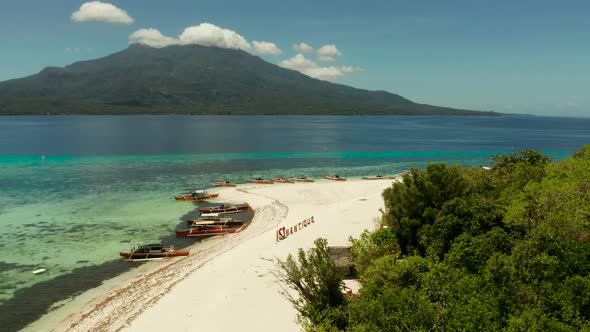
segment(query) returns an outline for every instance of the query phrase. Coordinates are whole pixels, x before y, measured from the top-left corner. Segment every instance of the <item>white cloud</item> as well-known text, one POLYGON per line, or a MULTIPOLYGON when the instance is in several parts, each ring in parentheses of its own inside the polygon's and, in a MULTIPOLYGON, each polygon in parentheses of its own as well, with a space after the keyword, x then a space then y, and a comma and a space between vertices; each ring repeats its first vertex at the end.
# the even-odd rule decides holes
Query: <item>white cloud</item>
POLYGON ((251 45, 244 37, 232 30, 224 29, 209 23, 202 23, 198 25, 186 28, 176 39, 162 34, 159 30, 151 28, 147 29, 141 29, 134 32, 129 36, 129 43, 140 43, 154 47, 163 47, 171 45, 188 45, 193 44, 205 46, 210 46, 233 49, 240 49, 246 51, 253 51, 259 54, 267 54, 277 56, 282 54, 282 50, 275 44, 271 42, 261 41, 253 41, 251 45))
POLYGON ((260 41, 254 41, 253 40, 252 45, 256 53, 263 54, 267 54, 275 56, 278 56, 282 54, 282 50, 275 45, 275 44, 271 42, 260 41))
POLYGON ((247 51, 251 49, 251 45, 247 42, 245 38, 232 30, 224 29, 209 23, 202 23, 199 25, 186 28, 179 37, 180 43, 185 45, 190 44, 194 44, 206 46, 211 46, 232 49, 239 49, 247 51))
POLYGON ((94 21, 112 23, 121 23, 130 24, 134 22, 134 19, 129 16, 125 11, 111 4, 98 1, 93 1, 82 4, 78 11, 71 14, 71 19, 76 22, 81 22, 94 21))
POLYGON ((323 80, 336 80, 342 77, 347 73, 353 72, 362 70, 358 67, 344 66, 334 66, 322 67, 313 61, 308 59, 302 54, 298 54, 291 58, 280 62, 278 66, 298 71, 311 77, 323 80))
POLYGON ((301 42, 301 43, 293 45, 293 49, 299 53, 309 53, 313 52, 313 47, 312 47, 304 42, 301 42))
POLYGON ((325 56, 332 57, 339 56, 342 54, 341 53, 334 44, 330 44, 320 47, 317 51, 318 56, 325 56))
POLYGON ((134 32, 129 36, 129 41, 132 43, 140 43, 148 45, 154 47, 163 47, 174 44, 178 44, 179 42, 178 40, 164 35, 157 29, 150 28, 148 29, 141 29, 134 32))
POLYGON ((323 61, 327 61, 332 62, 330 61, 335 61, 335 58, 330 56, 318 56, 318 60, 323 61))
POLYGON ((188 45, 193 44, 205 46, 209 46, 250 51, 252 47, 245 38, 232 30, 224 29, 209 23, 202 23, 198 25, 186 28, 177 38, 174 38, 163 35, 159 30, 151 28, 149 29, 141 29, 136 31, 129 36, 129 42, 134 43, 142 43, 154 47, 164 47, 170 45, 188 45))
POLYGON ((282 60, 279 64, 280 66, 291 69, 300 71, 304 70, 308 68, 317 67, 318 65, 312 61, 308 59, 302 54, 297 54, 297 55, 291 58, 286 60, 282 60))

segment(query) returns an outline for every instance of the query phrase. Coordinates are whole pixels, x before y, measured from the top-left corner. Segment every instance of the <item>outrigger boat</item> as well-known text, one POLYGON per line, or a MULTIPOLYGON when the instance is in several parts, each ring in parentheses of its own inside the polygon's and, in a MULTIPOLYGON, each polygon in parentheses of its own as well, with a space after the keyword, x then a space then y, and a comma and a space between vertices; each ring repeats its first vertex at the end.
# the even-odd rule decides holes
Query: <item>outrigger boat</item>
POLYGON ((173 246, 167 247, 163 247, 162 242, 157 240, 153 241, 139 241, 135 240, 130 242, 131 249, 127 252, 120 252, 120 256, 124 257, 126 261, 160 260, 162 259, 180 256, 189 256, 189 250, 176 250, 173 246))
POLYGON ((229 234, 238 232, 244 226, 234 227, 229 225, 209 224, 204 224, 200 225, 194 225, 187 229, 176 229, 176 237, 192 237, 207 236, 225 234, 229 234))
POLYGON ((344 177, 340 177, 339 175, 335 174, 334 175, 330 175, 323 177, 326 179, 336 181, 346 181, 346 178, 344 177))
POLYGON ((282 177, 277 177, 270 180, 272 181, 280 183, 294 183, 294 180, 289 179, 282 177))
POLYGON ((226 179, 222 179, 224 180, 213 182, 212 184, 217 187, 236 187, 236 184, 232 183, 228 180, 226 179))
POLYGON ((194 220, 186 220, 188 228, 195 227, 207 225, 218 225, 237 226, 241 226, 246 222, 243 220, 238 220, 231 218, 225 218, 205 218, 201 219, 201 218, 194 220))
POLYGON ((314 182, 314 180, 306 177, 301 176, 301 177, 294 178, 294 181, 301 182, 314 182))
POLYGON ((218 197, 220 193, 208 193, 207 191, 203 190, 195 190, 195 191, 189 194, 180 195, 175 197, 176 200, 197 201, 209 199, 218 197))
POLYGON ((222 203, 217 206, 201 208, 198 210, 202 213, 223 213, 227 214, 232 213, 239 213, 248 210, 249 206, 247 203, 239 204, 232 204, 222 203))
POLYGON ((272 180, 265 180, 261 177, 257 177, 253 179, 249 179, 244 182, 250 183, 263 184, 272 184, 275 182, 272 180))
POLYGON ((374 177, 362 177, 363 180, 376 180, 391 179, 395 179, 395 177, 385 176, 381 175, 377 175, 374 177))

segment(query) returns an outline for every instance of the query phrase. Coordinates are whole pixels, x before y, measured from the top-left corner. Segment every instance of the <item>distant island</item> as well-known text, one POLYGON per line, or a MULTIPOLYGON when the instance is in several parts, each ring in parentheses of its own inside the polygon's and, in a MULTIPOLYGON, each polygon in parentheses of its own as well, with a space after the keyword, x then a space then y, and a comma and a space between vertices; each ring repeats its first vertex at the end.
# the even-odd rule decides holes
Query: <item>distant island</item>
POLYGON ((230 115, 471 115, 480 116, 501 115, 498 113, 456 109, 415 103, 398 95, 382 91, 369 91, 311 78, 301 73, 274 65, 244 51, 192 45, 155 48, 139 44, 132 44, 126 49, 99 59, 77 62, 65 67, 47 67, 37 74, 27 77, 0 82, 0 115, 79 114, 193 114, 230 115))

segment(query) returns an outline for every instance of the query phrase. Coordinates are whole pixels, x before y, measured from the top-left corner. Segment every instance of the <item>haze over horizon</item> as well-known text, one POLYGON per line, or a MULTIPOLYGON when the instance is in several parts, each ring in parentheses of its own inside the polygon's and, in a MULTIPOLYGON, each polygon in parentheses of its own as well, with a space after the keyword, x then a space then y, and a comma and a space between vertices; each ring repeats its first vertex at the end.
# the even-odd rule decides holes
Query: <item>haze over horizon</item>
POLYGON ((141 42, 156 47, 174 44, 195 44, 241 49, 283 67, 300 71, 308 76, 370 90, 383 90, 401 95, 416 102, 467 109, 560 116, 590 116, 590 97, 587 93, 589 71, 590 4, 583 1, 476 1, 460 0, 442 3, 435 1, 374 1, 369 4, 343 0, 336 4, 307 2, 277 4, 269 0, 243 2, 232 0, 196 4, 185 0, 162 2, 139 0, 92 2, 66 0, 55 2, 22 0, 4 3, 0 12, 0 35, 5 43, 0 58, 0 81, 32 75, 47 66, 64 66, 77 61, 98 58, 124 49, 132 42, 141 42))

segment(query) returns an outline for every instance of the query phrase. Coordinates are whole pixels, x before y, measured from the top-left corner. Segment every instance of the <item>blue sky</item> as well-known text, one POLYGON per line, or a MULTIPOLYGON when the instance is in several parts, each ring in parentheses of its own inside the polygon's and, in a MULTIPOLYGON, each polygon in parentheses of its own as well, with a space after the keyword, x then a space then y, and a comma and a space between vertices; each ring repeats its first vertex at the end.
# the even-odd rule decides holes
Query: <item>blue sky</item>
MULTIPOLYGON (((271 62, 354 87, 393 92, 417 102, 462 108, 545 115, 590 116, 590 1, 557 0, 469 0, 309 1, 301 0, 296 2, 220 0, 216 1, 132 0, 105 1, 126 12, 133 22, 116 23, 83 19, 78 22, 71 17, 85 1, 59 0, 3 0, 0 4, 0 39, 2 43, 0 54, 0 81, 34 74, 46 66, 63 66, 76 61, 103 56, 128 47, 130 35, 139 30, 153 28, 173 40, 182 40, 180 36, 185 29, 207 23, 242 36, 250 46, 255 41, 271 42, 283 52, 279 55, 262 54, 253 49, 248 50, 271 62), (320 61, 317 51, 323 45, 334 45, 339 54, 326 52, 335 61, 320 61), (314 47, 314 52, 304 53, 297 59, 293 44, 302 42, 314 47), (335 71, 336 75, 320 76, 335 71)), ((209 30, 200 29, 195 40, 201 41, 209 30)))

